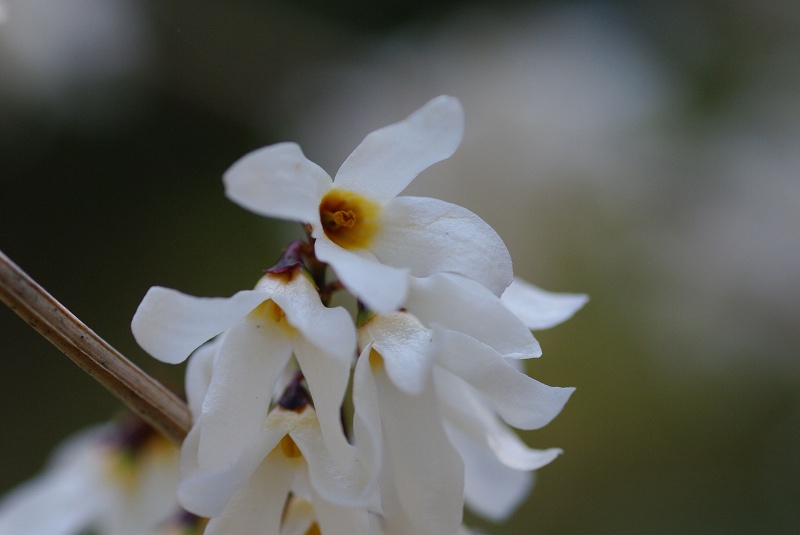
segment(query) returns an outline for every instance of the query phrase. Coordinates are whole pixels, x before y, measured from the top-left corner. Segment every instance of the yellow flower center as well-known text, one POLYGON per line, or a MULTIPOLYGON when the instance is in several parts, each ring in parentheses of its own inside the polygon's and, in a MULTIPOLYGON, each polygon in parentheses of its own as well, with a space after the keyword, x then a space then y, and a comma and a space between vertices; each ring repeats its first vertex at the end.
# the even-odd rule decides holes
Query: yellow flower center
POLYGON ((281 440, 279 444, 280 449, 284 456, 291 459, 303 456, 299 448, 291 437, 287 433, 281 440))
POLYGON ((359 249, 368 248, 373 238, 379 229, 378 218, 380 211, 380 205, 356 193, 332 188, 322 199, 319 206, 321 223, 326 236, 335 243, 345 249, 359 249))
POLYGON ((296 330, 287 322, 284 310, 273 301, 269 299, 260 304, 249 314, 249 318, 258 325, 265 323, 273 323, 278 325, 289 334, 293 334, 296 330))
POLYGON ((315 521, 310 527, 308 530, 305 535, 321 535, 321 532, 319 527, 317 523, 315 521))

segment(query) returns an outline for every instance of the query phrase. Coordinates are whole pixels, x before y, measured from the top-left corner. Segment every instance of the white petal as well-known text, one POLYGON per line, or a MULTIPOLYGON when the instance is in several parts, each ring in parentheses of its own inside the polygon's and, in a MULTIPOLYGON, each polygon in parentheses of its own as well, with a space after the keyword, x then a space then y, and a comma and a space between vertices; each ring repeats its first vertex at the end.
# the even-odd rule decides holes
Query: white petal
POLYGON ((289 502, 283 515, 283 518, 280 535, 306 535, 311 526, 315 521, 315 516, 314 509, 311 503, 303 499, 297 498, 295 495, 289 502))
POLYGON ((445 433, 442 420, 437 408, 437 402, 431 386, 418 395, 410 396, 395 388, 385 375, 383 368, 379 367, 373 372, 377 386, 388 460, 391 465, 398 499, 407 517, 417 525, 417 533, 444 534, 455 533, 461 524, 463 503, 463 463, 445 433))
POLYGON ((436 354, 432 341, 431 332, 410 314, 400 312, 387 315, 375 315, 360 328, 361 346, 372 343, 372 348, 380 354, 383 359, 387 374, 396 387, 411 395, 419 394, 427 384, 436 354))
POLYGON ((302 372, 307 382, 327 448, 333 457, 338 457, 352 455, 353 448, 348 442, 345 436, 341 421, 341 406, 347 387, 350 375, 350 360, 339 360, 331 358, 317 348, 304 340, 294 340, 294 352, 302 372))
POLYGON ((532 472, 511 469, 500 462, 493 454, 451 426, 447 426, 448 435, 465 463, 465 502, 474 512, 495 522, 504 521, 519 505, 527 496, 532 486, 534 477, 532 472))
POLYGON ((342 307, 328 308, 323 305, 314 284, 303 275, 297 274, 291 282, 276 289, 272 298, 285 312, 287 321, 301 333, 306 340, 326 354, 348 365, 354 359, 356 348, 356 335, 355 326, 349 313, 342 307))
POLYGON ((202 344, 235 324, 258 305, 271 296, 264 290, 249 290, 239 292, 228 298, 205 298, 190 296, 172 289, 160 287, 154 287, 149 290, 140 304, 132 320, 132 331, 135 339, 142 348, 154 357, 164 362, 174 364, 181 362, 187 358, 189 354, 202 344))
POLYGON ((205 535, 262 534, 269 535, 278 535, 284 508, 295 469, 278 451, 273 451, 261 464, 244 486, 235 494, 221 515, 211 520, 205 531, 205 535))
POLYGON ((584 294, 554 293, 543 290, 519 278, 515 278, 511 285, 506 289, 501 298, 503 304, 511 311, 531 330, 538 330, 550 328, 571 318, 588 300, 588 296, 584 294))
POLYGON ((463 109, 456 98, 441 96, 432 100, 405 120, 370 133, 347 159, 336 174, 335 187, 359 193, 380 203, 384 203, 397 195, 422 171, 453 154, 461 141, 464 129, 463 109))
POLYGON ((356 252, 343 249, 323 236, 316 240, 315 251, 318 259, 331 265, 338 278, 348 290, 371 309, 377 312, 391 312, 398 309, 406 298, 408 291, 408 271, 382 264, 373 258, 370 253, 364 251, 356 252))
POLYGON ((45 473, 9 493, 0 503, 0 535, 70 535, 81 532, 103 513, 107 512, 118 496, 110 481, 102 479, 102 453, 96 446, 95 441, 99 439, 98 435, 93 431, 74 438, 59 453, 45 473))
POLYGON ((183 442, 180 456, 181 482, 178 488, 178 497, 181 504, 186 510, 203 517, 211 517, 220 515, 232 497, 246 482, 268 454, 286 434, 286 430, 268 427, 264 428, 258 439, 251 441, 240 456, 237 462, 217 471, 201 472, 198 458, 200 438, 202 429, 202 420, 200 420, 192 428, 183 442))
POLYGON ((512 313, 504 307, 498 297, 481 284, 458 275, 441 273, 424 278, 411 278, 410 291, 405 308, 428 326, 439 325, 447 329, 464 333, 490 346, 507 358, 524 358, 537 357, 541 355, 540 347, 528 328, 512 313))
POLYGON ((369 520, 367 510, 351 507, 345 507, 329 503, 316 494, 312 489, 312 497, 320 531, 326 535, 368 535, 369 531, 369 520))
POLYGON ((228 331, 222 341, 210 385, 202 407, 203 425, 199 449, 200 468, 205 472, 220 470, 234 462, 251 440, 257 437, 266 418, 274 385, 291 354, 291 344, 285 327, 260 317, 246 319, 228 331))
POLYGON ((434 336, 443 348, 437 359, 437 364, 463 379, 475 388, 510 425, 523 429, 537 429, 549 423, 562 409, 574 388, 549 387, 514 369, 497 353, 491 348, 470 337, 454 331, 434 330, 434 336))
MULTIPOLYGON (((371 369, 369 359, 372 346, 367 345, 357 361, 353 376, 352 393, 352 399, 354 407, 353 428, 353 443, 358 448, 359 456, 363 463, 373 474, 373 481, 377 481, 383 461, 383 436, 377 389, 371 369)), ((367 504, 371 511, 381 514, 380 498, 376 493, 375 497, 376 503, 367 504)))
POLYGON ((213 368, 215 359, 219 346, 219 342, 215 341, 204 345, 197 349, 190 357, 187 364, 185 378, 185 389, 188 403, 194 421, 198 419, 202 411, 202 404, 211 381, 213 368))
POLYGON ((370 249, 377 259, 388 265, 409 268, 412 276, 424 277, 440 272, 458 273, 481 283, 499 297, 513 280, 511 258, 503 241, 489 225, 476 215, 465 208, 436 199, 417 197, 398 197, 387 203, 382 212, 381 230, 374 239, 370 249))
POLYGON ((300 148, 295 143, 281 143, 256 150, 244 156, 234 163, 224 174, 223 180, 227 197, 246 209, 261 215, 316 224, 319 220, 319 203, 322 197, 331 187, 331 180, 327 173, 304 156, 300 148))
POLYGON ((358 456, 354 447, 347 454, 334 456, 325 443, 318 420, 312 408, 308 407, 297 421, 289 433, 307 462, 309 479, 314 490, 326 500, 337 505, 359 507, 367 506, 371 501, 374 482, 373 473, 358 456))
POLYGON ((498 461, 510 468, 523 471, 536 470, 549 463, 563 452, 557 448, 542 450, 529 448, 518 436, 505 425, 481 398, 460 379, 443 369, 437 368, 435 375, 435 383, 440 402, 440 409, 449 427, 455 427, 488 450, 493 452, 498 461))

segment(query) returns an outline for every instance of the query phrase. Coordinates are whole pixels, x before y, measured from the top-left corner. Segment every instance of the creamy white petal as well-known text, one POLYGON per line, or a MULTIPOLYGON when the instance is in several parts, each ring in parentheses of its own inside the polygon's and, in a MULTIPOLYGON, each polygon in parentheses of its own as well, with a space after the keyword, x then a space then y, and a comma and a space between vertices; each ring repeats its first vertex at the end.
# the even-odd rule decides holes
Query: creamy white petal
MULTIPOLYGON (((353 442, 359 451, 359 457, 362 461, 372 472, 372 479, 377 482, 383 461, 383 436, 377 389, 370 365, 369 358, 372 347, 369 343, 364 349, 359 357, 353 374, 352 397, 354 407, 353 428, 353 442)), ((380 498, 376 492, 374 502, 368 504, 369 510, 381 513, 380 498)))
POLYGON ((351 316, 343 307, 329 308, 324 306, 314 285, 308 278, 298 273, 291 282, 277 288, 272 298, 284 311, 288 322, 300 332, 305 339, 328 356, 348 364, 354 359, 356 348, 356 330, 351 316))
POLYGON ((224 174, 223 180, 228 198, 245 208, 260 215, 304 222, 319 225, 319 203, 323 195, 330 189, 332 181, 327 173, 304 156, 299 146, 293 143, 280 143, 258 149, 245 155, 233 164, 224 174))
POLYGON ((429 326, 438 325, 448 329, 464 333, 490 346, 507 358, 526 358, 541 356, 541 348, 529 330, 511 311, 504 307, 499 298, 480 283, 462 276, 453 274, 440 273, 424 278, 411 277, 409 294, 405 307, 409 312, 413 314, 424 324, 429 326))
MULTIPOLYGON (((337 505, 360 507, 370 504, 374 482, 372 469, 359 458, 357 449, 353 448, 345 455, 333 456, 327 447, 321 431, 319 421, 313 409, 308 407, 295 421, 289 434, 301 452, 307 463, 309 479, 314 490, 326 500, 337 505)), ((286 418, 296 418, 289 414, 286 418)))
POLYGON ((328 502, 316 493, 312 487, 311 491, 314 507, 321 533, 325 535, 369 535, 369 523, 368 512, 364 509, 352 507, 345 507, 328 502))
POLYGON ((282 515, 295 469, 276 449, 268 455, 244 486, 232 498, 221 515, 211 520, 205 530, 205 535, 229 535, 238 534, 279 535, 282 515))
POLYGON ((362 347, 371 342, 373 349, 379 353, 383 359, 387 374, 395 386, 406 393, 413 395, 419 394, 428 382, 436 354, 436 349, 433 345, 431 331, 427 329, 411 314, 397 312, 392 314, 374 316, 361 327, 359 335, 362 347))
POLYGON ((445 433, 433 389, 431 385, 416 396, 410 396, 395 388, 379 364, 373 371, 377 387, 388 462, 393 466, 394 485, 399 503, 406 515, 417 527, 416 533, 422 533, 442 535, 456 533, 461 524, 463 503, 463 463, 445 433))
POLYGON ((210 385, 202 406, 203 425, 199 449, 200 468, 205 472, 221 470, 234 462, 251 440, 258 436, 267 414, 274 385, 291 354, 291 344, 287 328, 261 315, 247 318, 229 330, 222 340, 210 385))
POLYGON ((91 524, 112 505, 113 501, 118 498, 110 480, 103 480, 101 471, 103 458, 101 451, 94 447, 94 441, 99 437, 93 432, 79 436, 70 444, 69 451, 63 451, 45 473, 9 493, 0 503, 0 535, 72 535, 80 532, 91 524))
POLYGON ((142 348, 154 357, 164 362, 174 364, 181 362, 198 347, 213 337, 234 325, 258 305, 269 298, 270 294, 264 290, 249 290, 239 292, 228 298, 207 298, 190 296, 172 289, 160 287, 151 287, 141 302, 132 320, 132 331, 135 339, 142 348))
POLYGON ((308 385, 326 445, 334 459, 353 455, 353 446, 349 444, 345 436, 341 421, 341 407, 350 377, 350 360, 333 359, 304 339, 296 339, 293 343, 294 353, 308 385))
POLYGON ((239 457, 236 462, 219 470, 205 472, 201 471, 198 458, 202 419, 192 427, 182 445, 180 458, 181 472, 181 481, 178 487, 178 499, 185 509, 200 516, 211 517, 220 515, 234 494, 243 486, 266 456, 279 442, 286 433, 285 429, 265 427, 257 438, 250 442, 239 457))
POLYGON ((507 467, 517 470, 526 471, 535 470, 548 464, 563 452, 557 448, 542 450, 530 448, 498 418, 496 414, 488 405, 467 383, 444 369, 437 368, 434 375, 437 393, 440 401, 440 409, 449 427, 455 427, 488 450, 492 451, 497 459, 507 467))
POLYGON ((507 423, 522 429, 537 429, 549 423, 562 409, 574 389, 548 386, 514 369, 497 353, 490 347, 462 333, 437 329, 433 335, 443 348, 437 359, 437 364, 463 379, 475 388, 492 406, 507 423))
POLYGON ((296 497, 292 497, 283 516, 283 520, 280 535, 306 535, 314 522, 316 518, 314 508, 310 502, 296 497))
POLYGON ((512 312, 531 330, 538 330, 550 328, 567 320, 583 307, 589 298, 584 294, 556 293, 543 290, 519 278, 515 278, 511 285, 506 289, 501 298, 502 303, 512 312))
POLYGON ((505 245, 497 233, 482 219, 465 208, 436 199, 404 196, 393 199, 385 205, 382 212, 381 229, 374 239, 370 249, 377 259, 388 265, 408 268, 413 276, 424 277, 440 272, 458 273, 481 283, 498 296, 511 284, 513 278, 511 258, 505 245))
POLYGON ((408 270, 385 265, 376 260, 368 251, 349 251, 342 248, 323 236, 316 240, 315 251, 318 259, 331 265, 338 278, 348 290, 371 309, 377 312, 391 312, 398 309, 403 304, 408 292, 408 270))
POLYGON ((533 484, 534 476, 532 472, 511 469, 500 462, 491 451, 478 444, 452 426, 447 426, 448 435, 465 463, 465 500, 467 505, 473 512, 497 522, 505 520, 527 496, 533 484))
POLYGON ((202 411, 202 404, 211 381, 214 363, 219 346, 219 341, 215 341, 204 345, 197 349, 190 357, 187 364, 185 376, 185 389, 188 403, 192 416, 193 420, 198 420, 202 411))
POLYGON ((422 171, 453 154, 463 138, 464 122, 463 110, 457 99, 447 96, 441 96, 432 100, 405 120, 382 128, 369 134, 342 165, 336 175, 335 187, 359 193, 380 203, 384 203, 397 195, 422 171))

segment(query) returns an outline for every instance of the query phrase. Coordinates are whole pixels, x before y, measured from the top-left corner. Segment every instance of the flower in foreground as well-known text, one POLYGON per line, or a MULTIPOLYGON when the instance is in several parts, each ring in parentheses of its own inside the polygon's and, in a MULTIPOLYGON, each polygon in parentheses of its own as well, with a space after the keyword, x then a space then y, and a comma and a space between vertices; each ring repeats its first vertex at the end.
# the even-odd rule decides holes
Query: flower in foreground
POLYGON ((574 389, 547 386, 518 371, 496 350, 469 335, 437 326, 429 330, 408 312, 372 316, 360 327, 359 336, 363 350, 357 364, 354 380, 354 401, 378 407, 385 451, 381 487, 386 523, 393 533, 455 533, 461 522, 461 509, 465 498, 490 497, 487 505, 475 509, 495 519, 508 513, 528 488, 529 477, 514 472, 535 470, 550 462, 561 452, 557 449, 531 450, 500 422, 499 418, 520 429, 537 429, 549 423, 561 410, 574 389), (490 468, 499 481, 481 477, 490 468), (497 496, 488 496, 487 489, 501 490, 497 496), (476 488, 483 483, 489 483, 486 489, 476 488))
POLYGON ((323 435, 334 456, 346 457, 353 454, 339 423, 339 409, 347 387, 351 360, 355 350, 355 330, 349 315, 342 307, 328 308, 321 303, 315 286, 298 267, 286 273, 265 275, 254 290, 241 291, 228 298, 199 298, 161 287, 151 288, 138 308, 132 323, 132 330, 139 344, 153 356, 165 362, 178 363, 209 339, 222 333, 208 390, 195 421, 199 436, 199 465, 202 472, 215 472, 236 463, 260 435, 262 424, 270 406, 274 389, 293 354, 301 367, 315 399, 323 435))
POLYGON ((261 215, 299 221, 310 226, 317 259, 330 265, 344 286, 371 309, 380 312, 393 311, 401 306, 408 292, 408 275, 423 277, 439 272, 455 272, 478 281, 499 296, 512 281, 511 260, 505 245, 492 228, 469 210, 437 199, 397 196, 421 171, 453 154, 463 135, 463 112, 458 100, 441 95, 404 120, 370 133, 341 166, 333 182, 325 171, 307 159, 295 143, 282 143, 258 149, 235 162, 223 176, 228 197, 242 206, 261 215))

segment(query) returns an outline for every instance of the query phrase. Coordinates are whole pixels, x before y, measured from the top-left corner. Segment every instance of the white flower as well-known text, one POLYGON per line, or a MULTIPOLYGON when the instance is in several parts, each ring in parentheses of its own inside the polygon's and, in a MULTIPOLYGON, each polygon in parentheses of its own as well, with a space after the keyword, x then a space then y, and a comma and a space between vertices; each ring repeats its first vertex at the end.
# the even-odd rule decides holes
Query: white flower
MULTIPOLYGON (((519 372, 496 350, 466 334, 437 326, 428 330, 412 314, 400 312, 372 317, 359 330, 363 350, 356 367, 354 382, 354 402, 378 406, 385 451, 381 485, 385 520, 389 532, 452 533, 460 526, 466 479, 466 497, 471 502, 485 498, 488 489, 500 489, 479 511, 493 517, 503 516, 518 503, 530 485, 530 477, 514 472, 534 470, 548 463, 561 452, 555 449, 541 451, 529 449, 497 420, 496 414, 511 425, 523 429, 537 429, 547 424, 559 413, 574 389, 549 387, 519 372), (497 481, 487 475, 487 470, 496 470, 497 481), (488 482, 485 491, 477 487, 488 482)), ((454 282, 441 279, 430 284, 450 284, 454 282)), ((520 322, 508 312, 512 322, 520 322)))
POLYGON ((179 509, 175 494, 178 477, 177 449, 166 439, 140 421, 131 419, 123 424, 111 424, 81 432, 59 448, 45 472, 35 479, 14 490, 0 502, 0 535, 76 535, 91 528, 101 535, 152 535, 157 527, 179 509))
POLYGON ((236 463, 216 471, 201 471, 198 460, 200 425, 196 425, 186 438, 181 454, 181 484, 179 488, 179 500, 188 510, 211 518, 205 534, 210 535, 234 533, 278 533, 282 522, 282 514, 290 494, 307 497, 314 505, 320 525, 335 525, 341 513, 357 515, 360 510, 365 523, 368 506, 380 510, 372 489, 376 476, 356 454, 346 459, 332 457, 325 443, 314 409, 306 402, 300 410, 294 410, 278 405, 265 417, 260 435, 236 463))
POLYGON ((262 215, 299 221, 311 225, 317 259, 331 265, 344 286, 370 308, 380 312, 394 311, 404 302, 408 289, 408 274, 423 277, 439 272, 455 272, 476 280, 498 295, 512 282, 511 261, 504 243, 489 225, 467 209, 436 199, 397 196, 421 171, 451 155, 460 143, 463 133, 463 112, 458 100, 441 95, 404 120, 369 134, 341 166, 334 181, 319 167, 307 159, 296 144, 283 143, 256 150, 237 161, 224 175, 227 196, 244 207, 262 215))
MULTIPOLYGON (((265 275, 254 290, 239 292, 229 298, 198 298, 160 287, 151 288, 138 308, 132 323, 132 330, 139 344, 152 355, 165 362, 178 363, 210 338, 224 332, 218 341, 212 368, 197 369, 200 386, 187 385, 192 412, 196 420, 191 436, 197 441, 199 472, 209 474, 229 469, 257 448, 276 384, 294 354, 311 391, 325 441, 333 459, 349 459, 354 453, 341 428, 339 409, 348 383, 351 364, 355 351, 355 329, 347 311, 340 307, 328 308, 322 304, 314 284, 297 268, 290 273, 265 275)), ((199 352, 208 354, 212 348, 204 347, 199 352)), ((189 509, 202 515, 206 512, 189 509)))
MULTIPOLYGON (((199 440, 202 430, 202 415, 185 439, 181 454, 181 483, 178 494, 183 506, 194 512, 212 518, 206 530, 206 535, 239 533, 293 533, 292 524, 282 513, 298 496, 310 502, 315 512, 313 519, 325 533, 348 535, 367 532, 368 510, 380 511, 377 494, 373 490, 377 480, 377 467, 380 462, 379 439, 375 437, 374 425, 366 425, 365 418, 374 418, 371 406, 355 412, 353 419, 354 445, 346 456, 329 448, 323 437, 316 411, 311 407, 309 397, 295 376, 280 399, 264 418, 259 433, 236 462, 216 470, 202 470, 199 464, 199 440)), ((205 395, 212 375, 218 342, 200 348, 192 357, 187 372, 187 391, 190 405, 196 407, 205 395)))

